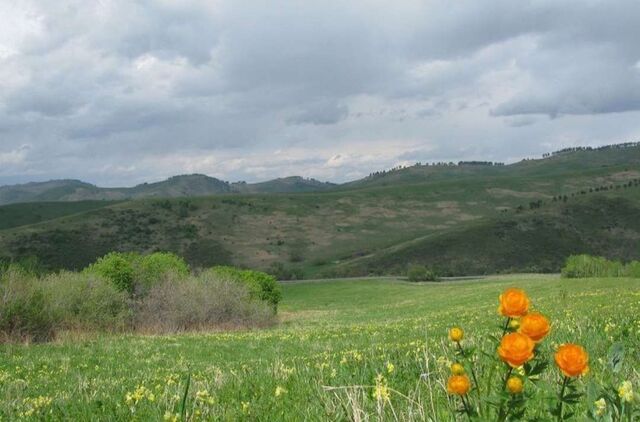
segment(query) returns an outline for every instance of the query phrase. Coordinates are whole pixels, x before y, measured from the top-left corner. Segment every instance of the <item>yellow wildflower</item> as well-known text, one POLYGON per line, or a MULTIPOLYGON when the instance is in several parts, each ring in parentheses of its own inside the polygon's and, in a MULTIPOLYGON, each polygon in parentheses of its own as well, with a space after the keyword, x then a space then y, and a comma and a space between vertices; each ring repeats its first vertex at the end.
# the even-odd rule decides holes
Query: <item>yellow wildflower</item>
POLYGON ((595 412, 596 416, 603 416, 606 412, 607 404, 604 398, 600 398, 600 399, 594 402, 595 412))
POLYGON ((629 381, 624 381, 620 386, 618 389, 618 393, 623 402, 629 402, 633 401, 633 387, 631 382, 629 381))

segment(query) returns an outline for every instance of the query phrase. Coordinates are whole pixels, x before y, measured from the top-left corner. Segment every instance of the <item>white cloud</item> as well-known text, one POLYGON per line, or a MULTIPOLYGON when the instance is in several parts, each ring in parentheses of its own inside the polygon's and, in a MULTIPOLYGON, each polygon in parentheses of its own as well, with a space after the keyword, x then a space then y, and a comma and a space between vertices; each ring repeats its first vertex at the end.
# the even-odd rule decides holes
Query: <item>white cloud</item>
POLYGON ((539 153, 577 143, 623 142, 638 134, 637 123, 640 112, 640 26, 640 5, 635 1, 530 1, 493 0, 481 3, 438 0, 397 2, 367 1, 285 2, 276 8, 271 1, 190 0, 182 2, 105 0, 99 2, 27 0, 0 4, 0 143, 0 184, 34 178, 73 177, 107 185, 127 184, 195 170, 227 179, 257 180, 294 174, 341 181, 404 162, 470 159, 505 160, 539 153), (20 152, 18 145, 31 144, 29 152, 20 152))

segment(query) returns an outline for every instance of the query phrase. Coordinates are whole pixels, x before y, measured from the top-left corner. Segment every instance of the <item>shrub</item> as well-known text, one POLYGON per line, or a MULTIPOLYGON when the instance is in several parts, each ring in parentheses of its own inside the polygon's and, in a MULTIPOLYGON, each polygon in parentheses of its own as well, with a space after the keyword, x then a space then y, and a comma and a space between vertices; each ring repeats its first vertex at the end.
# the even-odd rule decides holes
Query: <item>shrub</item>
POLYGON ((626 275, 627 270, 632 263, 625 266, 619 261, 611 261, 600 256, 582 255, 570 255, 561 271, 561 276, 565 278, 600 277, 622 277, 626 275))
POLYGON ((147 295, 138 305, 136 311, 136 329, 146 332, 164 333, 215 328, 266 326, 275 323, 275 316, 270 305, 261 301, 252 300, 247 286, 208 272, 196 277, 189 277, 177 280, 173 275, 168 277, 158 284, 151 287, 147 295))
POLYGON ((625 266, 625 271, 624 269, 625 276, 635 278, 640 278, 640 261, 632 261, 625 266))
POLYGON ((157 252, 149 255, 139 257, 133 262, 134 268, 134 279, 137 288, 144 291, 148 290, 152 286, 160 281, 164 277, 170 273, 185 277, 189 275, 189 268, 184 259, 170 252, 157 252))
POLYGON ((596 257, 583 254, 581 255, 572 255, 568 257, 561 271, 561 276, 565 278, 605 277, 636 277, 640 276, 640 263, 637 261, 633 261, 625 265, 619 261, 610 261, 603 257, 596 257))
POLYGON ((275 277, 264 272, 249 270, 242 270, 237 268, 226 266, 218 266, 206 271, 205 274, 210 274, 245 284, 248 289, 252 299, 259 299, 272 305, 273 309, 276 310, 281 297, 281 290, 275 277))
POLYGON ((426 281, 436 281, 437 277, 435 273, 431 270, 422 265, 411 265, 407 272, 407 276, 409 280, 413 282, 426 281))
POLYGON ((127 293, 118 291, 111 282, 91 274, 81 274, 68 272, 53 274, 43 278, 38 278, 21 270, 9 270, 0 277, 0 337, 6 341, 31 341, 38 342, 51 340, 62 330, 83 330, 120 331, 130 326, 131 314, 127 293))
POLYGON ((0 340, 7 341, 47 341, 53 337, 58 322, 43 292, 37 279, 20 270, 10 269, 0 275, 0 340))
POLYGON ((133 262, 137 258, 137 254, 129 253, 110 252, 106 255, 98 259, 97 261, 86 268, 85 272, 89 274, 93 273, 105 278, 113 283, 114 286, 120 291, 126 291, 130 293, 134 293, 134 276, 135 274, 133 262))
POLYGON ((58 274, 52 274, 40 280, 40 284, 57 323, 56 330, 115 331, 122 331, 130 327, 132 318, 131 305, 127 293, 119 290, 108 280, 92 274, 84 274, 69 272, 63 272, 58 274))

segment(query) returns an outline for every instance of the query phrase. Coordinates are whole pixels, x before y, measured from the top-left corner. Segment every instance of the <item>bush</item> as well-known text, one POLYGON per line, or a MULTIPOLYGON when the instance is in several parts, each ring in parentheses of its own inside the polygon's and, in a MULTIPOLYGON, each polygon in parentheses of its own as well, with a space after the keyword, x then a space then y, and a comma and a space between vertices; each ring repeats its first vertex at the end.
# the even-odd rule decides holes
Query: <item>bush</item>
POLYGON ((409 280, 413 282, 426 281, 436 281, 437 277, 435 273, 431 270, 422 265, 411 265, 407 272, 407 276, 409 280))
POLYGON ((568 257, 561 271, 561 276, 565 278, 605 277, 640 277, 640 262, 633 261, 625 265, 619 261, 610 261, 603 257, 596 257, 583 254, 581 255, 572 255, 568 257))
POLYGON ((252 270, 242 270, 237 268, 226 266, 219 266, 212 268, 204 273, 213 275, 245 284, 248 289, 252 299, 258 299, 269 303, 276 310, 281 297, 281 290, 275 277, 266 273, 252 270))
POLYGON ((39 342, 51 340, 62 330, 105 331, 120 331, 130 326, 131 314, 127 293, 118 291, 109 281, 93 275, 66 272, 39 278, 19 270, 9 270, 0 277, 0 338, 5 341, 30 341, 39 342))
POLYGON ((127 253, 111 252, 96 261, 85 269, 85 273, 90 274, 95 274, 105 278, 110 281, 120 291, 125 291, 131 294, 134 292, 134 274, 135 276, 133 261, 137 258, 137 254, 127 253))
POLYGON ((52 274, 40 280, 40 284, 57 323, 56 330, 111 331, 123 331, 130 327, 132 320, 131 304, 127 293, 119 290, 108 280, 92 274, 82 274, 70 272, 63 272, 58 274, 52 274))
POLYGON ((189 275, 189 268, 184 259, 174 254, 167 252, 158 252, 147 255, 138 257, 133 263, 134 269, 134 278, 136 286, 136 290, 146 291, 151 287, 169 274, 185 277, 189 275))
POLYGON ((151 287, 146 297, 136 307, 136 329, 145 332, 164 333, 217 328, 231 328, 272 325, 275 321, 275 316, 270 305, 261 301, 252 300, 247 286, 232 280, 221 278, 210 272, 197 276, 177 279, 172 276, 165 278, 162 282, 151 287))
POLYGON ((46 341, 52 338, 55 332, 57 321, 48 303, 37 279, 26 274, 21 270, 9 269, 0 275, 0 341, 46 341))

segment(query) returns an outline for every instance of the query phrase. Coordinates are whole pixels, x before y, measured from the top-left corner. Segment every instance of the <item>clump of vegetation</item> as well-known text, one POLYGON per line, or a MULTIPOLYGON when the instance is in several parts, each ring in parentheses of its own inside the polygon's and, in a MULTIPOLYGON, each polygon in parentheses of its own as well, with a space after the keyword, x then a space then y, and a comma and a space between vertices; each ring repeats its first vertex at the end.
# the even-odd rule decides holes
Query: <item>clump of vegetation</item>
POLYGON ((94 263, 90 265, 85 269, 85 273, 98 275, 110 281, 118 290, 133 293, 134 289, 134 268, 132 263, 133 259, 133 254, 128 254, 116 252, 112 252, 100 258, 94 263))
POLYGON ((51 340, 60 330, 85 331, 118 331, 128 328, 131 314, 128 295, 124 292, 120 291, 109 281, 98 276, 66 272, 39 277, 14 267, 0 274, 0 341, 33 341, 38 342, 51 340))
POLYGON ((640 261, 632 261, 626 264, 619 261, 612 261, 602 257, 592 256, 583 254, 581 255, 572 255, 566 260, 565 265, 562 269, 561 273, 562 277, 567 278, 605 277, 632 277, 636 278, 640 277, 640 261))
POLYGON ((422 265, 411 265, 407 271, 407 276, 408 280, 412 282, 429 281, 437 281, 438 278, 435 272, 422 265))
POLYGON ((157 252, 151 254, 137 257, 134 262, 135 275, 136 283, 141 287, 147 290, 160 281, 169 274, 175 275, 183 278, 189 274, 189 268, 184 259, 172 253, 166 252, 157 252))
POLYGON ((63 331, 84 332, 170 332, 230 327, 255 327, 273 324, 277 304, 280 298, 280 290, 275 278, 265 273, 225 267, 206 271, 197 276, 191 275, 185 261, 170 253, 155 253, 144 257, 138 254, 113 252, 99 259, 80 273, 63 272, 41 276, 15 264, 0 267, 0 341, 37 342, 50 341, 63 331))
POLYGON ((138 332, 169 333, 216 328, 261 327, 273 324, 275 315, 271 306, 265 302, 252 300, 247 288, 233 280, 218 277, 210 271, 200 275, 177 279, 172 275, 150 289, 144 300, 138 304, 135 314, 135 325, 138 332))
POLYGON ((111 252, 87 267, 84 271, 90 274, 96 274, 110 280, 118 290, 126 291, 133 295, 143 296, 155 284, 161 281, 169 274, 174 274, 182 277, 189 275, 189 268, 183 258, 168 252, 157 252, 147 255, 132 253, 111 252))
POLYGON ((228 266, 216 266, 204 273, 208 272, 217 276, 245 284, 249 290, 252 299, 257 299, 269 303, 275 310, 281 298, 281 290, 275 277, 264 272, 249 270, 244 270, 228 266))

